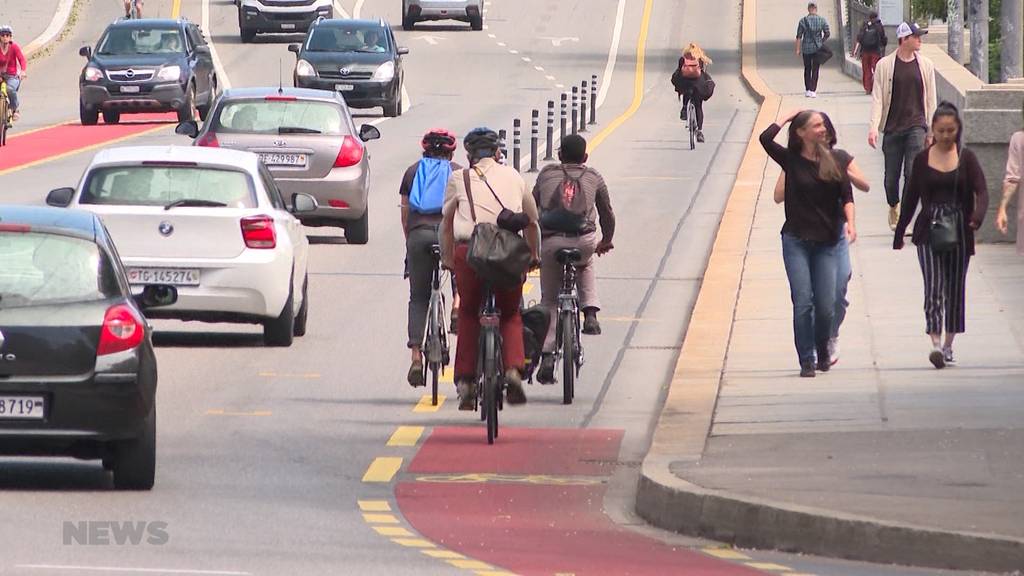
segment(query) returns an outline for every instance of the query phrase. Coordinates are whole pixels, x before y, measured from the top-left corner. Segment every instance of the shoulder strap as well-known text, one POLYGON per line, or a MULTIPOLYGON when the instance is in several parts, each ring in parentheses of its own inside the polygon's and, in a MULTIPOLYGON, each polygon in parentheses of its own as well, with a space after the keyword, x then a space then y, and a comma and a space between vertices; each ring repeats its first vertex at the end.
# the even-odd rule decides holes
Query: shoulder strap
POLYGON ((475 206, 472 194, 471 186, 471 182, 469 172, 469 168, 463 170, 464 181, 466 193, 469 201, 472 220, 476 223, 477 219, 476 217, 475 206))
MULTIPOLYGON (((501 200, 495 192, 492 187, 489 183, 482 171, 479 167, 474 167, 473 169, 488 188, 492 194, 495 199, 499 204, 503 210, 507 209, 501 200)), ((468 180, 468 173, 467 175, 467 182, 468 180)))

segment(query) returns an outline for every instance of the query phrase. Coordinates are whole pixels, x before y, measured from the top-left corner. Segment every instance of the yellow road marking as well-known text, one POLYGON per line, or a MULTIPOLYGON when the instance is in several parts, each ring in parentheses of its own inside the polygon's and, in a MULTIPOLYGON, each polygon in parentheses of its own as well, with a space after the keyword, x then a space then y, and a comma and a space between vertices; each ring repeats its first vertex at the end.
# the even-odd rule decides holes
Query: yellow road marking
POLYGON ((418 442, 421 436, 424 431, 424 427, 420 426, 400 426, 395 431, 387 442, 387 446, 392 447, 402 447, 415 446, 418 442))
POLYGON ((374 530, 379 534, 383 536, 396 537, 408 537, 410 538, 416 536, 411 532, 403 527, 389 526, 373 526, 374 530))
POLYGON ((429 548, 437 548, 432 542, 418 538, 393 538, 392 541, 405 547, 420 548, 426 549, 429 548))
POLYGON ((359 500, 358 503, 360 510, 364 512, 387 512, 391 511, 391 506, 388 501, 378 500, 359 500))
POLYGON ((181 0, 173 0, 172 4, 171 19, 175 19, 179 18, 180 14, 181 4, 181 0))
POLYGON ((780 572, 792 572, 792 569, 786 566, 772 563, 750 562, 745 563, 746 566, 760 570, 780 572))
POLYGON ((413 412, 422 413, 430 413, 439 411, 447 397, 439 393, 438 398, 438 403, 436 407, 431 404, 432 400, 431 395, 424 395, 413 409, 413 412))
MULTIPOLYGON (((439 378, 439 383, 454 384, 454 370, 448 369, 443 371, 439 378)), ((440 402, 440 395, 439 400, 440 402)))
POLYGON ((373 524, 398 524, 399 520, 393 514, 372 514, 364 513, 363 518, 365 522, 373 524))
POLYGON ((592 153, 606 139, 617 129, 638 111, 643 101, 645 74, 645 66, 646 48, 650 25, 651 15, 653 7, 653 0, 645 0, 643 15, 637 45, 637 51, 633 101, 629 108, 606 127, 590 142, 588 151, 592 153))
POLYGON ((249 416, 259 417, 272 415, 272 412, 268 411, 235 412, 221 409, 212 409, 207 411, 206 415, 227 416, 238 416, 242 417, 249 416))
POLYGON ((377 457, 370 465, 363 477, 362 481, 368 483, 385 483, 390 482, 395 475, 400 469, 404 459, 397 457, 377 457))
POLYGON ((73 119, 69 119, 60 122, 45 126, 35 128, 13 134, 8 136, 8 144, 16 139, 30 134, 63 126, 77 122, 73 119))
POLYGON ((534 287, 533 283, 528 282, 523 284, 523 295, 529 295, 532 291, 534 287))
POLYGON ((715 557, 723 559, 745 560, 749 560, 750 557, 742 553, 732 549, 726 548, 705 548, 704 552, 715 557))
POLYGON ((533 278, 539 278, 541 273, 537 270, 533 270, 528 273, 528 277, 533 278))
POLYGON ((493 568, 491 565, 481 561, 469 559, 453 559, 446 562, 458 568, 473 570, 489 570, 493 568))
POLYGON ((422 553, 431 557, 439 559, 461 559, 466 557, 456 552, 448 550, 430 549, 421 550, 422 553))
POLYGON ((104 147, 111 146, 115 144, 146 135, 169 128, 171 126, 163 125, 150 129, 129 135, 71 150, 52 156, 47 157, 9 168, 0 171, 0 176, 47 163, 63 159, 74 155, 104 147))

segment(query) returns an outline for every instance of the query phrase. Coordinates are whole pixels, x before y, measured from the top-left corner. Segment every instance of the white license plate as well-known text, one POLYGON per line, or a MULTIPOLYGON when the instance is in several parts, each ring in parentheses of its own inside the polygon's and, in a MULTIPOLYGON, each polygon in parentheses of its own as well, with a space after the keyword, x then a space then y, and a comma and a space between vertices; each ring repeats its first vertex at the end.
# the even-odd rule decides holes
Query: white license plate
POLYGON ((140 285, 151 284, 165 284, 177 286, 198 286, 200 282, 200 273, 199 269, 184 268, 128 268, 128 276, 130 284, 140 285))
POLYGON ((284 23, 280 25, 283 30, 291 30, 296 28, 296 25, 292 23, 284 23))
POLYGON ((262 162, 268 166, 305 166, 307 158, 305 154, 273 153, 260 153, 259 155, 262 162))
POLYGON ((335 87, 336 91, 350 91, 354 90, 355 86, 350 84, 336 84, 335 87))
POLYGON ((140 93, 140 87, 138 86, 120 86, 120 93, 140 93))
POLYGON ((18 419, 41 420, 44 418, 45 410, 45 404, 43 396, 0 396, 0 419, 18 419))

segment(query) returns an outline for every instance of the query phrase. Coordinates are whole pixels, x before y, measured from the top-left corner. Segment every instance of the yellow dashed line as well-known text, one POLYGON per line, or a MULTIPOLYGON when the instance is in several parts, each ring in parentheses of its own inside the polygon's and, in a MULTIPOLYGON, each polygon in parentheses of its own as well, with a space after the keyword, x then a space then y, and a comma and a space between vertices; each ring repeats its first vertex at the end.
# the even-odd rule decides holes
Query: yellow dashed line
POLYGON ((399 457, 377 457, 370 465, 363 477, 362 481, 368 483, 385 483, 390 482, 400 469, 404 460, 399 457))
POLYGON ((413 409, 413 412, 420 413, 431 413, 439 411, 447 397, 439 393, 438 398, 438 403, 436 406, 432 405, 432 399, 431 395, 424 395, 413 409))
POLYGON ((474 570, 490 570, 494 568, 490 565, 481 561, 469 559, 453 559, 446 561, 451 565, 458 568, 474 570))
POLYGON ((374 530, 379 534, 383 536, 394 537, 414 537, 414 534, 405 528, 394 526, 373 526, 374 530))
POLYGON ((749 560, 750 557, 738 551, 727 548, 705 548, 703 552, 721 559, 744 560, 749 560))
POLYGON ((378 500, 359 500, 358 503, 361 511, 366 512, 391 512, 391 506, 388 501, 378 500))
POLYGON ((404 447, 415 446, 418 442, 424 431, 424 427, 420 426, 400 426, 395 431, 387 442, 387 446, 392 447, 404 447))
POLYGON ((422 553, 431 557, 439 559, 462 559, 466 557, 454 551, 446 550, 439 550, 421 550, 422 553))
POLYGON ((364 521, 371 524, 398 524, 399 520, 393 514, 374 514, 364 513, 363 516, 364 521))
POLYGON ((419 548, 435 548, 436 546, 431 542, 427 540, 416 538, 393 538, 391 541, 406 547, 419 548))
POLYGON ((746 566, 760 570, 791 573, 792 569, 786 566, 772 563, 748 562, 747 561, 746 566))
POLYGON ((171 19, 175 19, 179 18, 180 14, 181 4, 181 0, 173 0, 172 5, 171 19))

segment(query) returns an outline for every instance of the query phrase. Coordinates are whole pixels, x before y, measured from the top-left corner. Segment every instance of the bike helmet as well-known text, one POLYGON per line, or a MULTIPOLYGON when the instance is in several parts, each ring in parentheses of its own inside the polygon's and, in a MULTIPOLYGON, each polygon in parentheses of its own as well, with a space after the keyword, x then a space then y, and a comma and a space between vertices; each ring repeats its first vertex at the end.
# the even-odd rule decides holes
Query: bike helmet
POLYGON ((500 140, 499 136, 495 131, 485 127, 481 127, 472 130, 466 136, 463 143, 464 147, 468 153, 474 156, 478 156, 480 152, 487 152, 492 153, 500 148, 500 140))
POLYGON ((13 37, 13 30, 11 26, 9 25, 4 25, 0 26, 0 35, 12 35, 13 37))
POLYGON ((438 128, 431 130, 424 135, 421 141, 421 145, 424 151, 431 150, 439 150, 450 153, 455 151, 457 146, 457 139, 453 133, 443 128, 438 128))

